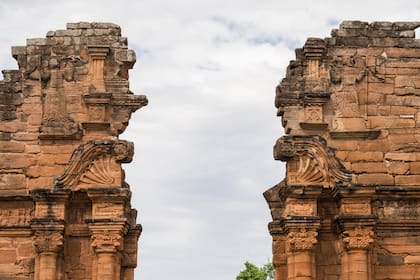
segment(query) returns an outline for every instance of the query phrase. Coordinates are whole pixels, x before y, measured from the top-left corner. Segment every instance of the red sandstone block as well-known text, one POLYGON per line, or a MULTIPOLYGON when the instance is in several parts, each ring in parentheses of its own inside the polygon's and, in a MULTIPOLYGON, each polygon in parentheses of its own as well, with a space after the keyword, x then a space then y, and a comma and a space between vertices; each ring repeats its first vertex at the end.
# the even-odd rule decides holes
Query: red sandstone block
POLYGON ((420 264, 420 256, 416 255, 417 256, 413 256, 409 255, 404 258, 404 262, 407 264, 420 264))
POLYGON ((0 131, 3 132, 12 132, 23 131, 27 128, 27 124, 26 122, 12 121, 10 122, 0 122, 0 131))
POLYGON ((420 162, 418 161, 414 162, 410 162, 410 173, 413 174, 420 174, 420 162))
POLYGON ((420 106, 420 96, 405 96, 404 99, 403 105, 407 106, 411 106, 418 107, 420 106))
POLYGON ((420 273, 416 267, 417 266, 401 265, 399 266, 376 266, 376 279, 381 280, 408 280, 417 279, 420 275, 420 273))
POLYGON ((0 190, 10 190, 25 189, 26 187, 26 179, 25 175, 21 174, 9 173, 5 174, 1 174, 0 179, 0 190))
POLYGON ((51 177, 38 177, 40 178, 33 179, 29 179, 28 182, 28 189, 32 190, 33 189, 45 189, 52 188, 53 186, 53 178, 51 177))
POLYGON ((369 116, 368 120, 369 120, 370 129, 371 128, 388 128, 392 126, 395 120, 395 118, 391 116, 369 116))
POLYGON ((368 140, 360 141, 359 146, 359 150, 362 151, 369 151, 371 152, 378 151, 382 152, 389 151, 390 147, 389 142, 387 139, 378 139, 374 140, 368 140))
POLYGON ((385 153, 385 159, 389 160, 400 161, 416 161, 416 154, 414 153, 409 153, 411 152, 405 153, 395 152, 385 153))
POLYGON ((40 126, 42 121, 42 114, 40 113, 33 113, 29 115, 28 120, 28 125, 33 126, 40 126))
POLYGON ((393 185, 394 183, 394 178, 392 175, 381 173, 364 173, 366 174, 361 174, 356 176, 356 181, 358 184, 367 185, 393 185))
POLYGON ((10 250, 9 249, 5 250, 0 250, 0 264, 14 264, 16 260, 17 255, 16 254, 16 250, 14 249, 10 250))
POLYGON ((399 106, 403 105, 404 101, 404 97, 403 96, 387 95, 385 97, 385 104, 390 105, 399 106))
POLYGON ((31 166, 36 164, 37 163, 36 158, 32 155, 27 155, 19 153, 5 153, 1 155, 0 160, 0 169, 22 168, 31 166))
MULTIPOLYGON (((378 94, 382 95, 378 101, 382 103, 384 100, 385 94, 393 94, 394 90, 394 85, 391 83, 380 83, 376 81, 369 83, 368 88, 369 93, 368 94, 368 100, 375 97, 377 93, 378 94)), ((374 102, 374 100, 373 99, 370 101, 374 102)))
POLYGON ((411 128, 411 127, 413 128, 415 127, 415 123, 414 116, 411 117, 410 115, 404 115, 397 118, 395 118, 393 123, 392 124, 391 128, 406 128, 404 127, 411 128))
POLYGON ((388 162, 387 165, 387 171, 391 174, 405 174, 408 172, 409 168, 409 164, 404 162, 394 161, 396 162, 388 162))
POLYGON ((25 144, 21 142, 9 141, 0 141, 0 153, 21 153, 25 151, 25 144))
POLYGON ((336 140, 331 140, 331 141, 329 145, 337 149, 338 150, 353 151, 358 149, 358 146, 360 141, 354 140, 343 139, 338 140, 338 139, 336 140))
POLYGON ((399 144, 404 143, 402 144, 412 143, 416 141, 416 139, 412 133, 408 133, 410 134, 391 134, 389 135, 389 139, 392 143, 397 144, 399 144))
POLYGON ((402 176, 396 176, 395 179, 395 184, 400 185, 419 185, 420 187, 420 175, 406 175, 402 176))
POLYGON ((381 152, 367 152, 356 151, 352 152, 348 152, 348 154, 346 158, 346 161, 356 162, 365 161, 382 161, 383 159, 383 153, 381 152))
POLYGON ((387 167, 385 163, 383 162, 359 162, 357 163, 353 163, 352 166, 352 170, 358 173, 362 173, 366 172, 373 173, 383 173, 387 172, 387 167))
POLYGON ((394 115, 412 115, 417 113, 417 109, 415 108, 403 106, 391 106, 391 114, 394 115))

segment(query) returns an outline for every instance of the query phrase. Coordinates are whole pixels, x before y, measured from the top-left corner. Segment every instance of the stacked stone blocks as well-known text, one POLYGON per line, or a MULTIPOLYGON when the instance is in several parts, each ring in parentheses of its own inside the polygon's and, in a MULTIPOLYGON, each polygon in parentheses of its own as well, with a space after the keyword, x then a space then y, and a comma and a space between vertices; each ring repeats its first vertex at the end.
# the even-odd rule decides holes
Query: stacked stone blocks
POLYGON ((80 23, 68 23, 67 29, 48 32, 46 38, 27 39, 27 46, 12 47, 12 54, 19 66, 19 70, 3 70, 4 79, 0 83, 0 279, 132 279, 137 262, 137 240, 141 231, 140 225, 136 224, 136 210, 130 207, 131 190, 125 180, 121 164, 130 162, 133 155, 133 143, 117 138, 125 130, 132 112, 148 104, 144 95, 134 95, 129 89, 128 70, 132 68, 136 60, 135 53, 127 47, 127 39, 121 36, 120 26, 109 23, 80 23))
POLYGON ((286 179, 264 193, 271 210, 273 220, 269 226, 273 241, 273 260, 276 270, 276 279, 419 279, 420 239, 418 209, 420 205, 420 42, 415 36, 415 29, 420 26, 420 22, 375 22, 345 21, 325 39, 309 38, 303 47, 296 50, 296 60, 290 62, 286 75, 277 88, 275 104, 287 135, 279 139, 274 148, 274 158, 287 162, 286 179))

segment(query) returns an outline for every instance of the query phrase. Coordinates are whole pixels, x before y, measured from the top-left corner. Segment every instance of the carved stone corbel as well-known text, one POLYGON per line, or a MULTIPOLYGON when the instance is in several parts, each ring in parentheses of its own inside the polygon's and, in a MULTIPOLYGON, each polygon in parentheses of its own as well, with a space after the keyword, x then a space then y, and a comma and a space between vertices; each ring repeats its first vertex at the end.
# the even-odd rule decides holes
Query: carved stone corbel
POLYGON ((86 188, 94 186, 119 187, 123 187, 123 173, 119 164, 131 162, 134 151, 134 147, 132 142, 120 140, 94 140, 81 145, 74 151, 67 165, 63 174, 55 179, 55 188, 64 188, 73 189, 86 188))
POLYGON ((351 171, 347 170, 335 156, 334 151, 326 145, 326 141, 322 137, 316 136, 282 136, 276 143, 274 147, 274 159, 287 162, 287 185, 292 186, 305 186, 309 185, 318 186, 322 186, 325 188, 334 188, 336 184, 345 185, 351 183, 352 175, 351 171))

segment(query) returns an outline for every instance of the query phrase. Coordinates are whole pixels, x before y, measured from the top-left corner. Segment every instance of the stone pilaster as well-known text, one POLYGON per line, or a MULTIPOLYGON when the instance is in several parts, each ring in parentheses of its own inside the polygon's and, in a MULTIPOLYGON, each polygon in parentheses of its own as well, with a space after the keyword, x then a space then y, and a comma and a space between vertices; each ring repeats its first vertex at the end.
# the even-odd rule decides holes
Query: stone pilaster
POLYGON ((286 241, 288 275, 287 279, 300 280, 312 280, 316 279, 316 267, 315 256, 314 251, 317 244, 317 240, 318 232, 314 230, 307 230, 302 228, 298 231, 294 230, 288 233, 286 241))
POLYGON ((63 247, 63 237, 62 230, 58 229, 48 228, 42 229, 42 227, 37 227, 39 228, 35 232, 33 243, 37 254, 35 260, 35 280, 54 280, 58 279, 61 272, 57 270, 58 265, 59 267, 59 262, 58 258, 62 251, 63 247))
POLYGON ((36 254, 35 261, 35 280, 55 280, 61 279, 62 272, 63 252, 64 236, 63 238, 65 214, 65 206, 67 202, 69 193, 67 190, 56 190, 39 189, 31 191, 31 195, 35 202, 35 209, 33 217, 30 221, 31 227, 34 233, 33 242, 36 254))
POLYGON ((338 201, 339 210, 339 214, 336 218, 340 233, 339 237, 342 245, 341 263, 341 279, 346 280, 357 279, 366 280, 370 279, 372 262, 370 258, 372 245, 374 241, 374 230, 376 217, 372 213, 372 204, 371 200, 374 195, 375 190, 370 187, 354 187, 350 190, 343 187, 338 187, 334 190, 333 194, 338 201))
POLYGON ((91 80, 92 91, 101 92, 105 92, 104 71, 104 62, 106 57, 109 52, 109 46, 103 45, 88 45, 88 52, 90 56, 92 61, 90 65, 91 80))
POLYGON ((124 239, 124 248, 122 252, 121 269, 121 276, 123 280, 134 280, 134 270, 137 266, 137 261, 138 245, 137 247, 138 240, 142 231, 142 227, 139 225, 137 225, 131 228, 130 228, 124 239))
POLYGON ((322 191, 322 186, 317 187, 313 186, 300 187, 296 186, 290 186, 283 190, 284 206, 283 217, 281 221, 282 227, 284 231, 282 239, 284 243, 287 267, 287 279, 300 280, 312 280, 316 279, 316 271, 315 250, 318 243, 318 231, 320 227, 320 220, 318 213, 317 201, 322 191))
POLYGON ((116 219, 110 220, 92 220, 89 224, 89 228, 91 232, 91 246, 95 254, 95 260, 93 261, 92 274, 92 280, 117 280, 121 279, 121 252, 124 247, 124 236, 127 232, 127 226, 124 219, 116 219))
POLYGON ((354 228, 356 229, 347 230, 342 233, 342 240, 344 244, 344 250, 342 258, 342 279, 345 280, 357 279, 364 280, 368 280, 371 271, 370 266, 371 262, 370 261, 369 252, 372 245, 374 241, 374 233, 372 229, 366 228, 354 228))

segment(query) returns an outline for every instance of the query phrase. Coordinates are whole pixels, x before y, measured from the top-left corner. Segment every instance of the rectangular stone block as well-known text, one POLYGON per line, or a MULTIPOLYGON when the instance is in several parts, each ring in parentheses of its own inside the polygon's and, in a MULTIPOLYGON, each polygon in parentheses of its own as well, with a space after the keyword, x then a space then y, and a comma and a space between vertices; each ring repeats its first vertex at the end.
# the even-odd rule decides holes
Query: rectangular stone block
POLYGON ((352 170, 358 173, 362 173, 366 172, 373 173, 386 173, 387 171, 387 167, 385 163, 383 162, 356 162, 358 163, 353 163, 351 166, 352 170))
POLYGON ((385 159, 389 160, 400 161, 416 161, 417 159, 416 154, 412 153, 405 153, 391 152, 385 154, 385 159))
POLYGON ((389 151, 390 147, 389 142, 387 139, 377 139, 373 140, 368 140, 360 141, 359 146, 359 151, 374 152, 376 151, 383 152, 389 151))
POLYGON ((17 255, 16 254, 16 250, 14 249, 8 250, 0 249, 0 264, 14 264, 16 260, 17 255))
POLYGON ((401 175, 399 176, 395 176, 395 184, 398 185, 416 185, 420 186, 420 175, 401 175))
POLYGON ((381 173, 368 173, 364 174, 361 174, 356 176, 356 180, 358 184, 367 185, 394 185, 394 178, 392 175, 381 173))
POLYGON ((349 152, 346 158, 346 161, 356 162, 365 161, 382 161, 383 159, 383 153, 381 152, 370 152, 352 151, 354 152, 349 152))
POLYGON ((16 153, 4 153, 0 158, 0 168, 6 169, 21 168, 28 167, 36 164, 37 163, 36 159, 33 155, 29 155, 16 153))
POLYGON ((410 280, 415 279, 418 277, 419 273, 417 273, 417 268, 414 266, 403 265, 405 266, 376 266, 376 279, 381 280, 410 280))
POLYGON ((0 153, 21 153, 25 151, 25 144, 21 142, 9 141, 0 141, 0 153))
POLYGON ((38 189, 52 189, 53 187, 53 178, 51 177, 41 177, 33 179, 28 179, 28 188, 29 190, 38 189))
POLYGON ((413 174, 420 174, 420 162, 418 161, 416 162, 410 162, 410 173, 413 174))
POLYGON ((415 256, 409 255, 404 258, 404 263, 409 264, 420 264, 420 255, 413 255, 415 256))
POLYGON ((0 190, 8 190, 25 189, 26 187, 26 179, 25 175, 21 174, 9 173, 5 173, 7 174, 0 174, 0 190))
POLYGON ((404 263, 404 256, 400 255, 378 255, 378 264, 382 266, 396 265, 400 265, 404 263))
MULTIPOLYGON (((409 163, 397 161, 392 161, 394 162, 387 162, 387 170, 390 174, 394 174, 394 175, 398 174, 400 175, 405 174, 409 171, 410 167, 409 163)), ((410 171, 411 173, 411 170, 410 171)))
POLYGON ((46 38, 31 38, 26 40, 27 45, 46 45, 46 38))

